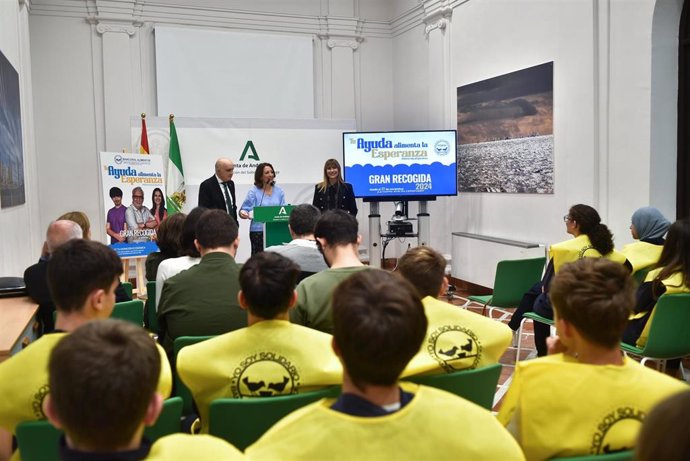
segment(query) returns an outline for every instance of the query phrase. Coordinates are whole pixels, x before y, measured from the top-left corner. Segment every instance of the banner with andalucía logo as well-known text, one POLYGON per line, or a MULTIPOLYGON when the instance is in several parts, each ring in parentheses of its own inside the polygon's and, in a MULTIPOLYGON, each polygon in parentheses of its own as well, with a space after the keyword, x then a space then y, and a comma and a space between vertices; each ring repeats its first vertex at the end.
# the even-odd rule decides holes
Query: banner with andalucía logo
POLYGON ((158 250, 156 243, 156 233, 161 221, 168 215, 165 205, 165 188, 162 158, 156 155, 148 155, 125 153, 100 152, 100 167, 105 216, 105 228, 107 236, 107 242, 118 254, 121 258, 141 257, 158 250))

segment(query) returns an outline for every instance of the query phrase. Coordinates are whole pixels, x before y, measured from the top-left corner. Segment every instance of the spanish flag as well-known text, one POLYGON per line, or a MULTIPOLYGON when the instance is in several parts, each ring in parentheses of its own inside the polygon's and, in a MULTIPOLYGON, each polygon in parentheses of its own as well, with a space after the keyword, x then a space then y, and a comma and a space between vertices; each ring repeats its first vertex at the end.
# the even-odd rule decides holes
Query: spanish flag
POLYGON ((141 115, 142 127, 141 138, 139 150, 139 153, 144 154, 149 154, 149 150, 147 132, 145 118, 147 114, 143 113, 141 115))

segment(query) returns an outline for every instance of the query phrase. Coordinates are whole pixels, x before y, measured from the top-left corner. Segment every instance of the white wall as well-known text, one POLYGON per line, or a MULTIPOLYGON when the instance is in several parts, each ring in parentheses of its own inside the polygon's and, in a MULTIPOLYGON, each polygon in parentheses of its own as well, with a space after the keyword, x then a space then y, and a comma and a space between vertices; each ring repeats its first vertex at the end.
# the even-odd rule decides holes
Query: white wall
POLYGON ((24 171, 26 204, 0 210, 0 276, 22 276, 25 268, 36 262, 40 254, 43 230, 39 227, 39 202, 35 172, 37 163, 35 154, 30 56, 28 14, 25 4, 14 1, 0 1, 0 49, 18 73, 20 89, 21 120, 23 132, 24 171))

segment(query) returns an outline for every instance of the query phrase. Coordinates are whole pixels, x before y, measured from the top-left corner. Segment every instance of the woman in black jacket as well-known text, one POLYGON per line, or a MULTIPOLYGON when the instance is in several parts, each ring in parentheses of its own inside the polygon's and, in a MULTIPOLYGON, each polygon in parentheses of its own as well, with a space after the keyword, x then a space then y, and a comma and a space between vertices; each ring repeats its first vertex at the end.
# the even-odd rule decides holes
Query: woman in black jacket
POLYGON ((346 211, 355 217, 358 212, 352 185, 343 181, 341 171, 341 167, 338 161, 334 159, 330 159, 325 162, 324 169, 324 180, 315 186, 313 205, 323 212, 327 210, 336 209, 341 209, 346 211))

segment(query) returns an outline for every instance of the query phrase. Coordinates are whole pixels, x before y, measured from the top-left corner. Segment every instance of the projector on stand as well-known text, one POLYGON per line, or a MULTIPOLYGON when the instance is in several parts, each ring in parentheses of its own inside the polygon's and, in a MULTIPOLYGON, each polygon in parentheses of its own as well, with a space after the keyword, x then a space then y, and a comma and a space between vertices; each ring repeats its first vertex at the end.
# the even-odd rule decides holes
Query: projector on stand
POLYGON ((413 226, 411 222, 403 220, 394 220, 388 222, 388 228, 389 226, 388 234, 402 237, 413 233, 413 226))

